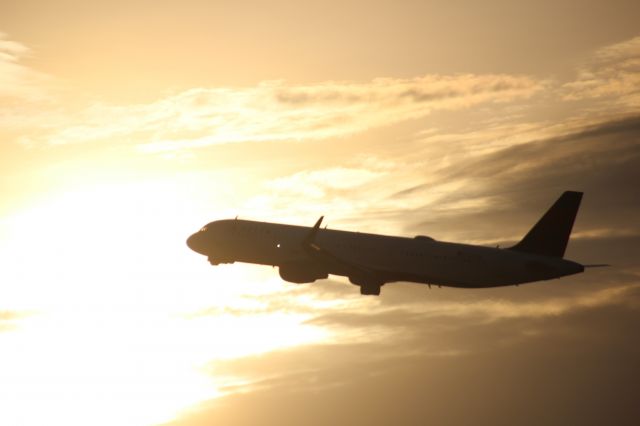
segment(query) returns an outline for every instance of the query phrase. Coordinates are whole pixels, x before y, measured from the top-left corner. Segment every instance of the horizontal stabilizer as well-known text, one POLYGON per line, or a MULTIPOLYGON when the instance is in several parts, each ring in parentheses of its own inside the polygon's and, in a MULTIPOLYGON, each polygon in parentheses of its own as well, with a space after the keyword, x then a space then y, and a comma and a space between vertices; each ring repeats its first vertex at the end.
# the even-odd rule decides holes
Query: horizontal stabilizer
POLYGON ((519 243, 510 248, 512 250, 540 255, 563 258, 564 254, 574 222, 583 194, 582 192, 566 191, 560 197, 519 243))

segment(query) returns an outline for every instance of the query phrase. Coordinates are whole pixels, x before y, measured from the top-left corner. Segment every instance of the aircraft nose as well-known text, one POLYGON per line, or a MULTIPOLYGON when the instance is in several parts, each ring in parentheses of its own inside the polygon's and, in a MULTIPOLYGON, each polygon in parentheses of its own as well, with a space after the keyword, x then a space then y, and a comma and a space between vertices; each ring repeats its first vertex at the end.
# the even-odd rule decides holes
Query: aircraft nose
POLYGON ((198 253, 202 254, 206 254, 206 244, 205 237, 203 232, 197 232, 189 237, 186 242, 188 247, 192 250, 198 253))

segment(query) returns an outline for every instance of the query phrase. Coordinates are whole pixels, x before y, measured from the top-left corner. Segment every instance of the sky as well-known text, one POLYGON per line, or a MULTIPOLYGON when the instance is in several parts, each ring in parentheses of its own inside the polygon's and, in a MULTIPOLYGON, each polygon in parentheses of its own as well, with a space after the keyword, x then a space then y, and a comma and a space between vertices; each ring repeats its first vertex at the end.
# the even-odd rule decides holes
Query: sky
POLYGON ((633 1, 357 1, 148 1, 0 1, 0 415, 0 425, 108 425, 137 426, 389 424, 637 425, 640 421, 640 189, 640 3, 633 1), (213 267, 185 246, 186 238, 211 220, 235 217, 311 226, 321 214, 330 228, 404 236, 427 235, 439 240, 504 247, 519 240, 564 190, 585 191, 566 256, 573 261, 613 265, 558 280, 505 288, 467 290, 398 283, 383 286, 381 297, 365 297, 344 278, 334 277, 304 286, 283 282, 273 268, 242 264, 213 267))

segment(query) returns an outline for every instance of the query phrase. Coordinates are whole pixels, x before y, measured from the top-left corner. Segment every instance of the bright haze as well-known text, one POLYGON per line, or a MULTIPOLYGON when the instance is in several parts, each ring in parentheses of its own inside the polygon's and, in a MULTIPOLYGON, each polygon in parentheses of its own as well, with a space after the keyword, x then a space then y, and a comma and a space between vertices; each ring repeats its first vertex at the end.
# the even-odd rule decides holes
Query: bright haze
POLYGON ((634 1, 333 1, 135 1, 21 0, 0 3, 0 425, 118 425, 122 426, 285 425, 441 425, 640 424, 640 63, 640 2, 634 1), (346 279, 334 278, 303 286, 282 282, 271 268, 240 264, 213 267, 187 247, 184 240, 206 222, 232 217, 309 226, 322 214, 330 228, 495 246, 516 243, 564 190, 585 192, 565 257, 584 264, 612 264, 559 280, 495 289, 465 290, 403 283, 389 284, 380 297, 364 297, 346 279))

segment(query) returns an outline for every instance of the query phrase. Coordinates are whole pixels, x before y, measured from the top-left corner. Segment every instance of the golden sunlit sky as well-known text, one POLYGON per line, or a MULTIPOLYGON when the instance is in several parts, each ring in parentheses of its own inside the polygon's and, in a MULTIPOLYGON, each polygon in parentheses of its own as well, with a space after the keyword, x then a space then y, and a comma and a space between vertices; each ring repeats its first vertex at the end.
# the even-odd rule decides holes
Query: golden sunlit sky
POLYGON ((0 1, 0 425, 118 425, 122 426, 475 424, 640 425, 640 189, 640 2, 623 0, 514 2, 414 1, 150 1, 0 1), (585 192, 566 257, 582 263, 608 263, 613 265, 564 279, 509 288, 466 290, 398 283, 384 286, 381 297, 364 297, 346 279, 335 277, 304 286, 283 282, 273 268, 241 264, 213 267, 185 246, 185 239, 208 221, 233 217, 311 226, 323 214, 330 228, 409 236, 424 234, 442 240, 496 246, 516 242, 565 189, 585 192))

